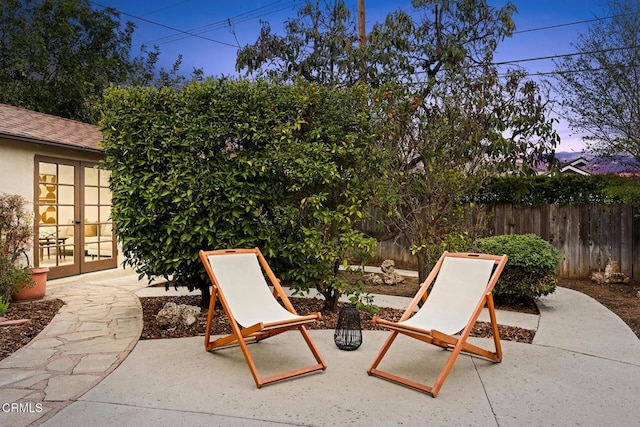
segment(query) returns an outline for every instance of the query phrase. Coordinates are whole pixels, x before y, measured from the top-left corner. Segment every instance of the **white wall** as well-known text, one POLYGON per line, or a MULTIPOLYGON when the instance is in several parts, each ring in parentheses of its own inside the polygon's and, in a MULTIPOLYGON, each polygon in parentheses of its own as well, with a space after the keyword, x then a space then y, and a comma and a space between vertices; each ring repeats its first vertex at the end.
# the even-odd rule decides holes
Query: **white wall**
MULTIPOLYGON (((99 153, 86 152, 41 144, 4 139, 0 138, 0 193, 17 194, 25 197, 28 202, 32 204, 35 199, 34 192, 35 185, 34 181, 35 155, 67 160, 93 162, 98 162, 103 155, 99 153)), ((122 253, 119 249, 118 264, 123 262, 122 253)), ((29 256, 33 258, 32 252, 29 256)))
POLYGON ((31 202, 34 200, 34 184, 33 180, 34 174, 34 160, 35 152, 31 150, 25 150, 26 146, 31 145, 26 143, 18 143, 0 139, 0 192, 21 195, 31 202))

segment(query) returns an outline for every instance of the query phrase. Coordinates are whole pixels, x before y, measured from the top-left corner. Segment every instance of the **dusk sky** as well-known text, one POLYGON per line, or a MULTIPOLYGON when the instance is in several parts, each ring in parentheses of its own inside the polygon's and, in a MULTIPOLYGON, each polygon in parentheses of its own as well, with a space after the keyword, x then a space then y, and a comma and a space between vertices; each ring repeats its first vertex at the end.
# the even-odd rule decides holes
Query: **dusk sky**
MULTIPOLYGON (((161 52, 161 66, 170 67, 179 54, 183 55, 182 73, 188 74, 193 68, 202 68, 206 76, 237 76, 235 69, 235 59, 238 48, 254 42, 259 34, 260 20, 268 21, 275 33, 282 34, 281 27, 284 20, 295 16, 296 6, 303 4, 305 0, 242 0, 230 1, 196 0, 90 0, 92 7, 110 6, 122 12, 122 19, 134 22, 137 26, 134 36, 134 53, 143 43, 150 47, 157 45, 161 52), (175 29, 198 35, 199 37, 179 32, 175 29)), ((580 32, 585 33, 589 24, 581 22, 604 16, 601 0, 512 0, 518 9, 518 14, 514 17, 517 29, 513 37, 503 42, 498 48, 496 62, 521 60, 516 64, 533 75, 553 71, 555 67, 551 59, 529 60, 574 53, 571 43, 576 40, 580 32)), ((376 22, 381 22, 389 12, 400 9, 411 12, 410 0, 365 0, 366 20, 368 29, 376 22)), ((562 120, 557 127, 562 141, 557 151, 581 151, 582 145, 579 135, 572 135, 562 120)), ((356 13, 358 0, 346 0, 347 5, 356 13)), ((490 5, 498 7, 503 6, 507 1, 489 0, 490 5)), ((553 74, 542 76, 553 81, 553 74)), ((517 65, 508 65, 503 69, 512 68, 517 65)))

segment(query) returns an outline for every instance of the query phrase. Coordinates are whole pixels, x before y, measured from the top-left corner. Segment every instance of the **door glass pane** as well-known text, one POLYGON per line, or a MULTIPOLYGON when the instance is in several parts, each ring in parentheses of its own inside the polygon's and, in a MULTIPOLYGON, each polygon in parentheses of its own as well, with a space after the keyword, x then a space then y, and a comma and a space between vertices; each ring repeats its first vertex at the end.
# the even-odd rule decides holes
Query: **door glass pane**
POLYGON ((100 206, 100 214, 99 218, 100 222, 106 222, 110 221, 111 217, 111 207, 109 206, 100 206))
POLYGON ((56 203, 62 204, 73 205, 75 201, 74 189, 75 188, 71 186, 61 185, 58 187, 59 197, 59 201, 56 203))
POLYGON ((85 177, 84 175, 85 185, 88 186, 98 186, 98 173, 99 171, 95 168, 85 167, 84 172, 85 170, 85 177))
POLYGON ((98 204, 99 200, 98 197, 99 191, 97 187, 85 187, 85 204, 98 204))
POLYGON ((109 188, 107 187, 101 187, 100 190, 100 200, 101 204, 110 204, 111 196, 111 192, 109 188))
POLYGON ((57 165, 53 163, 41 162, 39 164, 39 174, 41 175, 40 180, 42 182, 47 182, 47 179, 57 176, 57 165), (46 179, 41 176, 46 174, 49 178, 46 179))
POLYGON ((74 263, 75 245, 74 232, 75 228, 72 224, 68 226, 62 226, 58 227, 58 236, 60 247, 61 255, 58 260, 59 265, 68 265, 74 263))
POLYGON ((103 170, 99 170, 99 183, 100 187, 109 187, 109 181, 111 173, 110 171, 103 170))
POLYGON ((75 215, 73 206, 59 206, 58 208, 59 214, 58 212, 57 223, 60 225, 66 225, 66 226, 74 224, 74 219, 75 215))
POLYGON ((108 185, 110 173, 105 171, 94 168, 85 167, 85 187, 84 192, 85 196, 84 213, 84 258, 85 262, 90 262, 113 258, 115 254, 113 250, 113 228, 110 217, 111 209, 111 192, 108 185))
POLYGON ((98 223, 99 220, 98 215, 98 206, 86 206, 85 209, 85 224, 94 224, 98 223))
POLYGON ((55 224, 57 220, 56 215, 56 210, 55 206, 51 205, 39 205, 39 216, 41 225, 48 224, 55 224))
POLYGON ((34 256, 38 257, 39 266, 55 267, 74 263, 74 219, 75 189, 74 191, 75 166, 44 162, 39 162, 38 167, 38 241, 37 248, 34 252, 34 256))
POLYGON ((75 167, 70 165, 64 165, 60 164, 62 165, 58 165, 58 183, 73 186, 75 183, 75 167))

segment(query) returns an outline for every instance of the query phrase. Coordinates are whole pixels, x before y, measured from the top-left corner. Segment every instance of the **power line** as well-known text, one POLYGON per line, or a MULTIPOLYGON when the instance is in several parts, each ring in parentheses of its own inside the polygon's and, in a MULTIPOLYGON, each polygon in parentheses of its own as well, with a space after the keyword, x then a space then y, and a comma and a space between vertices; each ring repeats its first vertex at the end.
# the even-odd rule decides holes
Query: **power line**
MULTIPOLYGON (((87 0, 92 4, 107 9, 111 9, 126 16, 179 33, 152 40, 146 43, 156 42, 169 43, 190 37, 194 37, 215 43, 236 48, 240 46, 203 36, 202 34, 224 28, 274 13, 290 8, 301 0, 290 0, 286 6, 279 4, 284 0, 277 0, 267 4, 225 19, 203 26, 188 30, 183 30, 173 27, 139 16, 123 12, 115 8, 103 5, 92 0, 87 0)), ((489 65, 497 66, 561 58, 598 53, 604 53, 628 49, 632 47, 620 47, 587 52, 579 52, 567 54, 560 54, 496 62, 489 65)), ((546 30, 594 22, 615 18, 640 14, 640 12, 596 18, 527 29, 514 32, 513 35, 546 30)), ((550 72, 527 72, 527 76, 541 76, 565 73, 557 71, 550 72)), ((603 70, 601 69, 591 69, 589 70, 581 70, 581 72, 603 70)))
MULTIPOLYGON (((188 30, 189 34, 201 34, 230 27, 234 24, 238 24, 292 8, 292 7, 301 0, 293 0, 284 5, 278 4, 283 0, 279 0, 268 4, 234 16, 203 26, 188 30)), ((164 44, 178 41, 191 36, 191 35, 172 34, 145 42, 145 44, 156 43, 164 44)))
MULTIPOLYGON (((619 47, 583 52, 577 52, 566 54, 558 54, 538 57, 496 62, 491 64, 497 66, 544 60, 566 58, 583 55, 613 52, 623 50, 633 49, 635 47, 619 47)), ((514 32, 513 35, 518 34, 552 29, 601 21, 623 17, 628 17, 640 14, 640 12, 634 12, 584 20, 528 29, 514 32)), ((598 68, 596 69, 590 69, 571 71, 529 72, 525 76, 543 76, 559 74, 564 74, 576 72, 602 71, 606 68, 598 68)))
POLYGON ((197 34, 190 33, 186 31, 160 23, 144 18, 124 12, 118 10, 112 7, 107 6, 103 5, 91 0, 88 0, 89 3, 106 9, 110 9, 115 11, 123 15, 154 25, 174 31, 180 33, 185 34, 189 36, 195 37, 212 42, 219 44, 228 46, 236 48, 237 46, 229 43, 213 39, 197 34))
POLYGON ((581 52, 577 52, 566 54, 560 54, 545 56, 538 57, 504 61, 499 62, 495 62, 489 65, 499 66, 502 65, 515 64, 523 62, 527 62, 543 60, 554 59, 566 58, 574 56, 588 55, 600 53, 605 53, 618 51, 623 50, 627 50, 637 48, 637 46, 629 46, 625 47, 610 48, 591 51, 581 52))
POLYGON ((612 16, 599 18, 595 18, 587 20, 575 21, 567 23, 557 24, 552 25, 548 26, 534 28, 517 31, 514 32, 513 35, 531 32, 553 29, 571 26, 594 22, 604 20, 610 19, 619 16, 625 16, 623 15, 616 15, 612 16))

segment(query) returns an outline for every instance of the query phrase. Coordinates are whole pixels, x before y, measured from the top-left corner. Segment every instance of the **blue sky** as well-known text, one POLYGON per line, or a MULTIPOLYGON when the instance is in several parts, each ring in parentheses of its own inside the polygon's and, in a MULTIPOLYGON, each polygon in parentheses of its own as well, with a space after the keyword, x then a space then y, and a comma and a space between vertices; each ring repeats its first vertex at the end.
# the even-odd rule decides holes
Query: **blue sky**
MULTIPOLYGON (((234 1, 214 0, 91 0, 92 6, 98 9, 102 5, 116 8, 123 13, 122 19, 134 22, 137 28, 134 34, 134 48, 136 52, 143 43, 149 46, 157 45, 161 51, 160 64, 168 68, 179 54, 183 55, 182 73, 189 73, 194 67, 203 68, 206 76, 235 75, 235 58, 238 47, 255 42, 260 30, 260 20, 268 21, 276 33, 282 34, 281 25, 287 18, 295 16, 295 6, 301 4, 304 0, 238 0, 234 1), (193 33, 201 31, 201 38, 190 36, 166 27, 193 33)), ((515 35, 498 46, 496 62, 520 60, 566 54, 574 52, 571 43, 577 39, 579 32, 586 32, 588 23, 566 25, 603 16, 602 0, 512 0, 518 9, 518 14, 514 17, 517 28, 515 35)), ((410 0, 365 0, 367 28, 383 20, 386 14, 399 8, 411 11, 410 0)), ((557 129, 563 139, 557 151, 580 151, 582 147, 579 135, 572 135, 562 119, 557 129)), ((551 59, 519 62, 531 74, 549 72, 555 68, 551 59)), ((490 4, 497 7, 504 5, 506 0, 489 0, 490 4)), ((357 9, 357 0, 345 0, 355 13, 357 9)))

